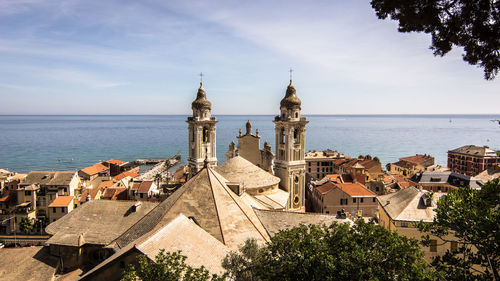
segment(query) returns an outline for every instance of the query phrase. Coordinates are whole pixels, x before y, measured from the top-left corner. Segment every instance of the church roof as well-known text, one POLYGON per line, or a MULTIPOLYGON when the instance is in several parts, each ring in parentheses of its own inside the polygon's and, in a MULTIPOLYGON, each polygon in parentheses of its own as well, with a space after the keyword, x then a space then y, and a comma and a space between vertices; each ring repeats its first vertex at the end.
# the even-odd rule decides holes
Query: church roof
POLYGON ((269 236, 251 208, 240 199, 226 184, 227 180, 211 168, 204 168, 175 192, 133 226, 115 241, 117 248, 122 248, 148 232, 157 230, 167 224, 181 213, 196 220, 202 228, 231 249, 236 249, 249 238, 254 238, 258 241, 264 242, 269 240, 269 236))
POLYGON ((301 105, 301 101, 296 95, 296 91, 293 85, 292 86, 292 82, 290 79, 290 84, 288 85, 285 97, 281 100, 280 105, 280 107, 284 107, 289 108, 297 106, 300 107, 301 105))
POLYGON ((247 189, 257 189, 274 185, 278 184, 281 180, 275 176, 255 165, 241 156, 237 156, 230 159, 226 162, 213 168, 231 182, 240 183, 247 189))
POLYGON ((224 270, 221 265, 221 261, 229 252, 228 248, 197 225, 181 213, 177 217, 161 228, 158 231, 147 234, 126 246, 101 263, 83 276, 82 280, 91 280, 93 276, 97 273, 105 271, 112 263, 116 262, 131 251, 137 251, 147 256, 149 259, 154 260, 160 249, 164 249, 169 252, 181 251, 181 254, 187 257, 186 263, 196 268, 203 266, 212 273, 221 274, 224 270))
POLYGON ((200 86, 198 90, 196 99, 192 102, 192 109, 199 109, 206 108, 210 110, 211 108, 211 102, 207 100, 205 91, 203 87, 202 88, 202 84, 200 81, 200 86))

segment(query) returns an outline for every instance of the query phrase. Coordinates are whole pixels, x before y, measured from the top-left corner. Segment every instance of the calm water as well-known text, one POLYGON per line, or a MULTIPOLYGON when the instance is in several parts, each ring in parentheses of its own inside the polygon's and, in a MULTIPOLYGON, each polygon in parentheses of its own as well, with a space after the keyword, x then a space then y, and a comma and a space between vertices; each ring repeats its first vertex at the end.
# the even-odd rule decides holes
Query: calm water
MULTIPOLYGON (((139 158, 151 158, 168 157, 180 151, 185 162, 187 154, 187 131, 186 116, 0 116, 0 168, 21 172, 27 172, 31 170, 76 170, 107 159, 133 160, 139 158)), ((400 157, 421 153, 427 153, 435 156, 437 164, 446 165, 446 151, 466 144, 487 145, 494 149, 500 150, 500 126, 490 119, 500 119, 500 115, 458 115, 420 116, 396 115, 389 116, 313 115, 308 117, 306 148, 310 150, 334 149, 347 155, 355 157, 361 154, 369 154, 379 157, 384 164, 395 161, 400 157)), ((219 122, 217 126, 217 153, 219 162, 225 161, 224 155, 230 142, 235 140, 240 128, 244 131, 246 121, 250 118, 254 129, 258 127, 261 137, 261 147, 266 139, 274 148, 274 131, 273 116, 227 116, 217 116, 219 122)))

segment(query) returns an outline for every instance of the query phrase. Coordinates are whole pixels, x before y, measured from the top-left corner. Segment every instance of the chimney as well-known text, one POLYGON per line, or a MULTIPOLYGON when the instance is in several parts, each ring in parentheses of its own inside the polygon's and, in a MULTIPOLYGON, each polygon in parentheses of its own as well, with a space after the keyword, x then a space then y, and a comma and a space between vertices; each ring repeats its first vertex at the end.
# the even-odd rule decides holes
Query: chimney
POLYGON ((138 202, 136 203, 132 206, 131 207, 131 212, 137 212, 137 211, 142 204, 142 202, 138 202))

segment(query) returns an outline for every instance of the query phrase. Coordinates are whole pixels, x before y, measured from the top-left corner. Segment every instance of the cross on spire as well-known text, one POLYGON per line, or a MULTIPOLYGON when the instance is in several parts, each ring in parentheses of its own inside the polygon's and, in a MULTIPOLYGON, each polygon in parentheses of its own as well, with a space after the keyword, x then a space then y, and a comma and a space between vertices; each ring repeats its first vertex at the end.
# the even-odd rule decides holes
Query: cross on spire
POLYGON ((204 76, 202 72, 201 71, 199 75, 200 77, 200 84, 202 84, 203 80, 203 76, 204 76))
POLYGON ((293 70, 291 67, 289 71, 290 73, 290 85, 292 82, 292 74, 293 70))

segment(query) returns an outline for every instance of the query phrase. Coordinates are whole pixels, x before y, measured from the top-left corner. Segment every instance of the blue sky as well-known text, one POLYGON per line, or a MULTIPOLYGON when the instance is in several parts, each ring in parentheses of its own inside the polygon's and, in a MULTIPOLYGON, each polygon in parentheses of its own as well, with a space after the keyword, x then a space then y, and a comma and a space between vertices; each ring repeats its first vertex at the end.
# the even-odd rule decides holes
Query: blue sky
POLYGON ((204 86, 213 105, 213 114, 276 114, 279 110, 279 100, 283 97, 289 78, 288 68, 293 67, 294 82, 305 114, 447 114, 500 113, 500 79, 484 81, 482 70, 462 61, 460 48, 443 57, 434 57, 429 49, 430 37, 425 34, 398 34, 396 22, 378 20, 368 1, 169 1, 17 0, 0 0, 0 114, 188 114, 198 86, 200 72, 204 73, 204 86))

